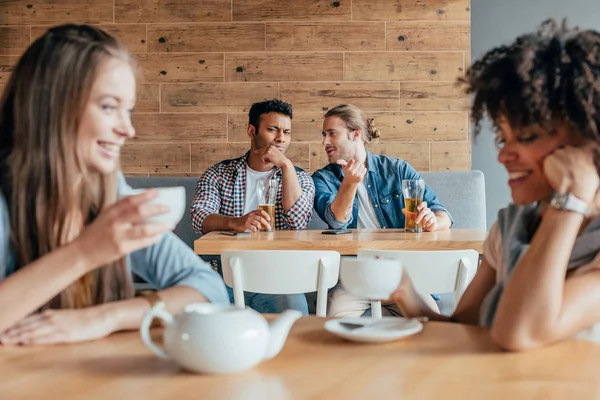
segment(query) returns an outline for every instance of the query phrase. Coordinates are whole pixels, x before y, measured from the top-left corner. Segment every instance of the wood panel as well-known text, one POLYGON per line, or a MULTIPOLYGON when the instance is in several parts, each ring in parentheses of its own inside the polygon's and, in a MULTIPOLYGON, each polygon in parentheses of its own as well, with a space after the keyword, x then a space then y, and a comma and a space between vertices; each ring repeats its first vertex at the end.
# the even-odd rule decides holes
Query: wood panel
POLYGON ((261 23, 224 23, 222 24, 179 24, 159 25, 149 24, 148 29, 148 51, 153 52, 225 52, 248 51, 265 51, 265 25, 261 23))
POLYGON ((12 25, 31 24, 42 24, 81 23, 100 24, 113 22, 113 0, 32 0, 26 1, 22 0, 2 1, 2 9, 0 11, 4 18, 2 24, 12 25))
POLYGON ((415 20, 426 21, 441 21, 445 20, 452 21, 470 21, 470 0, 359 0, 352 0, 352 12, 353 20, 374 21, 415 20))
POLYGON ((375 119, 375 123, 381 134, 381 139, 386 141, 403 141, 407 142, 416 141, 461 141, 466 140, 467 132, 467 128, 466 113, 460 112, 409 112, 387 113, 373 112, 368 115, 375 119))
POLYGON ((219 22, 231 20, 231 0, 181 0, 173 1, 151 0, 114 0, 115 4, 115 16, 116 22, 120 23, 133 22, 131 23, 184 22, 219 22))
POLYGON ((284 20, 293 21, 347 21, 351 19, 351 0, 341 0, 337 1, 323 0, 297 1, 299 0, 232 0, 233 8, 233 21, 240 21, 284 20))
MULTIPOLYGON (((239 157, 245 154, 250 148, 249 142, 243 142, 239 143, 217 143, 205 145, 200 143, 191 143, 191 172, 200 174, 213 165, 225 160, 239 157)), ((309 170, 309 157, 308 155, 309 143, 292 143, 287 150, 286 155, 295 165, 307 171, 309 170)))
POLYGON ((306 169, 313 170, 326 163, 321 134, 324 112, 341 103, 354 104, 375 120, 383 137, 368 146, 371 150, 405 158, 420 171, 464 169, 470 165, 470 145, 468 117, 470 98, 455 83, 457 77, 463 76, 470 62, 470 0, 59 0, 1 1, 0 13, 4 18, 0 24, 0 91, 4 87, 14 65, 29 43, 54 25, 65 23, 92 23, 116 35, 139 61, 139 80, 133 120, 138 133, 123 151, 123 163, 127 173, 158 176, 197 175, 206 165, 237 156, 248 148, 247 126, 249 107, 257 101, 279 98, 292 104, 294 111, 290 156, 306 169), (192 164, 191 146, 201 151, 192 164), (199 160, 205 152, 211 153, 207 160, 199 160))
POLYGON ((248 112, 251 106, 255 102, 278 97, 279 89, 276 84, 248 83, 200 83, 196 84, 162 85, 162 112, 209 112, 213 113, 230 112, 248 112))
MULTIPOLYGON (((425 113, 413 112, 398 112, 394 113, 372 112, 367 115, 375 119, 375 123, 381 134, 381 140, 387 144, 396 141, 404 142, 423 141, 462 141, 467 140, 467 114, 460 112, 429 112, 425 113)), ((322 142, 322 129, 323 113, 305 113, 295 114, 292 123, 292 142, 322 142)), ((247 134, 248 114, 228 114, 228 142, 242 142, 249 141, 247 134)))
MULTIPOLYGON (((383 139, 368 145, 367 149, 375 154, 383 154, 392 157, 401 158, 405 160, 418 171, 427 172, 431 170, 430 143, 413 142, 405 143, 401 143, 390 141, 383 139)), ((413 140, 421 140, 421 137, 414 137, 413 140)))
POLYGON ((199 82, 197 81, 214 82, 223 81, 223 54, 217 53, 193 53, 191 54, 142 54, 137 56, 142 76, 145 83, 199 82))
POLYGON ((454 80, 463 73, 463 53, 455 52, 382 52, 366 53, 345 53, 345 71, 344 76, 345 80, 401 81, 405 80, 448 81, 454 80))
POLYGON ((467 170, 471 169, 471 142, 447 142, 443 143, 431 143, 431 171, 444 171, 467 170))
POLYGON ((464 93, 464 89, 455 82, 400 82, 400 110, 417 111, 467 111, 470 106, 470 98, 464 93))
POLYGON ((125 174, 132 173, 173 172, 175 173, 186 172, 190 172, 190 144, 172 143, 163 143, 157 144, 143 143, 134 143, 130 142, 122 148, 121 161, 122 169, 125 174))
POLYGON ((367 83, 357 82, 324 82, 314 83, 297 82, 293 83, 280 83, 281 99, 291 103, 294 107, 303 111, 325 111, 339 104, 350 103, 355 105, 365 111, 397 111, 399 104, 399 85, 395 82, 371 82, 367 83))
MULTIPOLYGON (((316 113, 294 113, 292 121, 292 142, 322 142, 322 113, 316 113)), ((235 114, 229 114, 228 119, 228 142, 249 142, 249 138, 247 134, 248 118, 248 113, 242 114, 239 113, 235 114)))
MULTIPOLYGON (((123 42, 130 52, 135 53, 146 53, 146 26, 138 24, 103 24, 97 26, 116 36, 123 42)), ((31 36, 32 42, 45 33, 51 26, 31 26, 31 36)))
POLYGON ((133 123, 136 130, 136 135, 133 140, 135 142, 166 142, 175 143, 198 142, 222 142, 227 140, 227 114, 204 114, 156 113, 150 114, 133 114, 133 123))
POLYGON ((29 45, 30 39, 30 28, 27 26, 0 26, 0 55, 21 55, 29 45))
POLYGON ((463 22, 390 22, 386 23, 386 50, 391 51, 430 51, 434 50, 445 51, 469 51, 470 47, 470 24, 467 20, 463 22))
POLYGON ((137 96, 136 104, 134 112, 142 113, 159 112, 160 110, 160 84, 138 84, 137 89, 137 96))
POLYGON ((346 23, 267 23, 266 29, 267 51, 366 51, 385 50, 385 23, 378 23, 344 22, 346 23))
POLYGON ((15 66, 19 60, 20 56, 0 56, 0 87, 4 87, 7 83, 10 76, 15 66))
MULTIPOLYGON (((404 159, 418 171, 425 172, 430 171, 430 144, 421 142, 409 143, 400 143, 392 141, 381 140, 368 144, 366 149, 375 154, 384 154, 391 157, 396 157, 404 159)), ((312 172, 324 167, 328 164, 328 158, 325 152, 323 145, 319 143, 310 143, 310 167, 312 172)))
POLYGON ((327 81, 343 79, 343 53, 277 53, 273 54, 257 53, 227 53, 225 57, 225 80, 229 82, 267 82, 290 81, 327 81))

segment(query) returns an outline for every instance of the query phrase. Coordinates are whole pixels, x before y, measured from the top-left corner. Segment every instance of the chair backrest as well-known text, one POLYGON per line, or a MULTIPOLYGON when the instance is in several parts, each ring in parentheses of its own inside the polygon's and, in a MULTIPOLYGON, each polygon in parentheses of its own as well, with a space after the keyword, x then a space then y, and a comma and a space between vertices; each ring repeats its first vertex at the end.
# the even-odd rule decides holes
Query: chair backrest
POLYGON ((196 184, 198 179, 193 177, 126 177, 127 183, 134 188, 145 188, 166 187, 181 186, 185 187, 186 195, 186 204, 184 216, 174 230, 174 233, 192 249, 194 240, 201 236, 192 229, 190 213, 190 209, 195 193, 196 184))
POLYGON ((312 292, 317 291, 317 315, 326 316, 327 290, 337 284, 339 276, 340 254, 335 251, 272 251, 247 250, 243 251, 226 251, 221 254, 223 276, 226 284, 233 288, 235 305, 244 307, 244 300, 243 291, 268 294, 290 294, 312 292))
POLYGON ((441 203, 452 215, 454 222, 453 228, 487 229, 486 220, 486 211, 485 182, 483 172, 474 170, 468 171, 430 172, 421 174, 427 185, 433 189, 441 203))
POLYGON ((376 258, 400 260, 414 284, 417 291, 422 294, 443 293, 454 292, 456 304, 473 278, 478 266, 479 253, 475 250, 416 251, 391 251, 369 250, 359 250, 358 258, 376 258))
POLYGON ((311 219, 306 229, 311 230, 325 230, 329 229, 328 224, 321 219, 316 211, 313 208, 311 219))

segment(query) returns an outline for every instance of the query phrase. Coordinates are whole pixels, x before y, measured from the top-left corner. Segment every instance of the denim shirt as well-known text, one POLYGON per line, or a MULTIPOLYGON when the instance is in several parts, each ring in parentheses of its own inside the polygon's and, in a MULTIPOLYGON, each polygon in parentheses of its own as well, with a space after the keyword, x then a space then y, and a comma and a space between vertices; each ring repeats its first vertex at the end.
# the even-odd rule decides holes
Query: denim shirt
MULTIPOLYGON (((422 179, 421 175, 410 165, 404 160, 383 155, 377 155, 367 152, 367 163, 368 169, 365 182, 366 189, 370 200, 381 228, 405 228, 405 217, 402 211, 404 207, 404 200, 402 192, 402 180, 413 180, 422 179)), ((314 172, 313 177, 315 185, 315 209, 321 218, 333 229, 356 228, 358 219, 358 194, 354 199, 351 218, 346 222, 338 221, 331 210, 331 205, 337 195, 343 179, 343 172, 341 166, 334 164, 330 164, 325 167, 314 172)), ((447 213, 452 223, 451 215, 440 203, 434 191, 426 185, 423 199, 433 212, 442 211, 447 213)))
MULTIPOLYGON (((183 242, 174 234, 170 232, 163 236, 159 242, 146 248, 135 251, 127 257, 127 264, 129 269, 156 288, 160 290, 176 286, 185 286, 193 288, 205 296, 210 302, 219 303, 229 303, 228 295, 222 278, 207 263, 203 261, 183 242)), ((16 257, 10 242, 10 223, 8 209, 4 196, 0 191, 0 281, 17 271, 16 257)), ((118 191, 121 195, 131 190, 120 173, 118 191)))

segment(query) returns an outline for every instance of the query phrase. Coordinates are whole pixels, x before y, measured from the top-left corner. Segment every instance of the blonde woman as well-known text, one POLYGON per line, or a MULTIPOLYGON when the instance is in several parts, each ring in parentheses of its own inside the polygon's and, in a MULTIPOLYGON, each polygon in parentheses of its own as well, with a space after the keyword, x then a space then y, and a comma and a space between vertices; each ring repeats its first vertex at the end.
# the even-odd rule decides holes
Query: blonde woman
POLYGON ((142 222, 145 218, 166 212, 165 207, 146 203, 157 195, 152 191, 117 201, 118 193, 129 190, 119 171, 119 153, 124 143, 135 134, 129 117, 135 103, 135 78, 130 55, 118 40, 100 29, 83 25, 65 25, 50 29, 29 47, 14 69, 0 101, 0 343, 5 344, 29 344, 70 342, 97 339, 116 331, 138 328, 144 314, 154 302, 162 301, 175 313, 188 303, 201 301, 228 302, 223 281, 162 224, 142 222), (159 288, 158 298, 134 298, 132 271, 159 288))

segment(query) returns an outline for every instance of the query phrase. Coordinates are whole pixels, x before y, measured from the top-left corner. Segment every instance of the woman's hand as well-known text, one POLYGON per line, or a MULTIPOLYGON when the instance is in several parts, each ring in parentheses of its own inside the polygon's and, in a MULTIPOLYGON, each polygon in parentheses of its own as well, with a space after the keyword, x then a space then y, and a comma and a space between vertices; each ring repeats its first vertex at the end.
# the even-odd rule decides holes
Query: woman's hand
POLYGON ((115 331, 115 325, 101 305, 82 309, 48 310, 39 313, 30 315, 0 335, 0 344, 7 345, 52 344, 87 341, 101 338, 107 336, 115 331))
POLYGON ((145 223, 144 219, 168 212, 168 206, 147 203, 158 196, 158 191, 150 190, 141 194, 126 197, 107 208, 88 226, 74 242, 79 248, 82 253, 90 263, 90 270, 119 259, 130 253, 154 244, 160 240, 163 234, 172 228, 167 224, 159 223, 145 223))
POLYGON ((405 318, 412 318, 424 316, 428 314, 423 308, 424 305, 420 295, 417 292, 412 281, 407 272, 403 269, 402 279, 397 289, 392 294, 389 300, 383 303, 395 302, 405 318))
POLYGON ((592 149, 588 146, 581 147, 567 147, 557 150, 545 158, 543 164, 544 173, 551 187, 558 193, 570 193, 589 204, 595 199, 600 185, 600 179, 594 163, 592 149))

